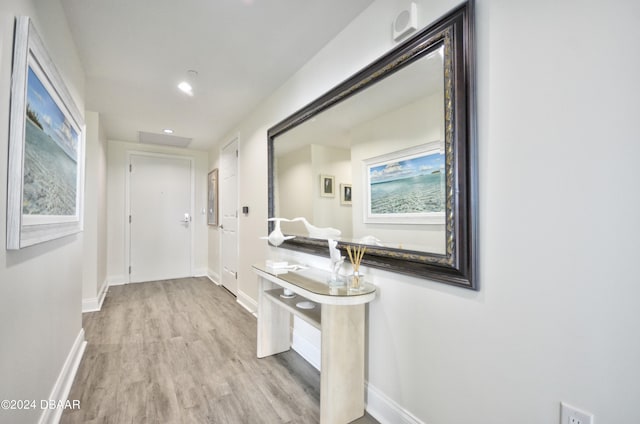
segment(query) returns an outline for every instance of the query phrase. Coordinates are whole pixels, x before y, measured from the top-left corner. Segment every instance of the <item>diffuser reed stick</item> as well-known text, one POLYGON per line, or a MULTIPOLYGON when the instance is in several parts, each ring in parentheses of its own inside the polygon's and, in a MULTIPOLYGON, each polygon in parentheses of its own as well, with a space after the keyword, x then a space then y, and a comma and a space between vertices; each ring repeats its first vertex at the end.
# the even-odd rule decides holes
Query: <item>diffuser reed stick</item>
POLYGON ((353 267, 354 275, 352 281, 352 288, 359 288, 360 284, 360 280, 359 269, 361 262, 366 251, 366 246, 358 246, 352 250, 351 246, 347 245, 347 251, 348 255, 353 267))

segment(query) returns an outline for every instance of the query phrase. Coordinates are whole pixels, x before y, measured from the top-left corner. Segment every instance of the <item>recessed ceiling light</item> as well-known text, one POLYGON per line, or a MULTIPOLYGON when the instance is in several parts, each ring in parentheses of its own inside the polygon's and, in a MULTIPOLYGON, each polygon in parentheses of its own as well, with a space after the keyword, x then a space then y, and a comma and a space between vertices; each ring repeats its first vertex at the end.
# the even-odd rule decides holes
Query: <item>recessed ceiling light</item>
POLYGON ((171 129, 167 128, 165 129, 163 129, 163 133, 168 134, 172 134, 175 132, 171 129))
POLYGON ((185 93, 190 96, 194 96, 193 87, 194 83, 198 75, 198 72, 194 70, 188 70, 186 77, 183 81, 178 84, 178 88, 185 93))
POLYGON ((193 90, 192 85, 185 81, 182 81, 182 82, 178 84, 178 88, 183 92, 190 96, 193 96, 193 90))

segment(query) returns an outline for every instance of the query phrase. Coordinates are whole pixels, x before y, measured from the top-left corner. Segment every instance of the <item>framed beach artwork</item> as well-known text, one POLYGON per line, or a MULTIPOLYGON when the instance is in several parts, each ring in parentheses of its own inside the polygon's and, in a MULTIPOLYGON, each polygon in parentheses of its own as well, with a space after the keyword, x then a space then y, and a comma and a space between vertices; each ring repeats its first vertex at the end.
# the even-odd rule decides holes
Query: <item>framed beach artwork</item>
POLYGON ((340 185, 340 200, 342 205, 352 205, 352 185, 343 183, 341 184, 340 185))
POLYGON ((368 159, 364 163, 365 193, 364 223, 409 224, 445 224, 446 192, 445 163, 444 142, 433 142, 368 159))
POLYGON ((320 196, 325 197, 335 197, 335 177, 328 175, 320 175, 320 196))
POLYGON ((207 215, 207 221, 208 225, 214 226, 218 226, 218 170, 217 168, 208 173, 208 192, 207 215))
POLYGON ((11 92, 7 204, 7 249, 14 250, 83 231, 84 138, 85 134, 83 118, 46 50, 29 17, 17 17, 16 21, 11 92))

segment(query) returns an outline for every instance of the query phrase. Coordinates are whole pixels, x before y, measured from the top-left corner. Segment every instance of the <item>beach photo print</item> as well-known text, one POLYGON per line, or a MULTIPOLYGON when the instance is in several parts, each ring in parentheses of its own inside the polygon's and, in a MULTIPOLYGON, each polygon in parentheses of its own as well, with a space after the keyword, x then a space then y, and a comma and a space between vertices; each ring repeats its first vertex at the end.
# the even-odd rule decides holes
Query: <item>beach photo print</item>
POLYGON ((45 48, 43 40, 39 37, 29 17, 17 17, 15 35, 11 93, 7 205, 7 249, 14 250, 73 234, 82 231, 84 164, 84 122, 81 114, 45 48))
POLYGON ((442 143, 437 142, 406 149, 370 159, 365 162, 366 193, 365 222, 374 223, 407 224, 405 223, 444 224, 446 204, 446 187, 445 156, 442 143))

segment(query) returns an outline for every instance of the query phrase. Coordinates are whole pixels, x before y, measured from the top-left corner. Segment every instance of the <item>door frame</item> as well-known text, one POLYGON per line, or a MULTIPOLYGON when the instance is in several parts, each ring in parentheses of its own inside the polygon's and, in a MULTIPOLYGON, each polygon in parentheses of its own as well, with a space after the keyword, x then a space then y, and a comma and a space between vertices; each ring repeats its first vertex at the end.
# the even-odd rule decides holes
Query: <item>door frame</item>
POLYGON ((189 273, 192 277, 194 273, 195 261, 194 253, 195 247, 195 219, 194 215, 195 205, 195 161, 193 156, 169 154, 145 151, 126 150, 125 179, 125 209, 123 218, 125 226, 124 255, 124 268, 123 272, 127 284, 131 283, 130 278, 131 275, 129 271, 131 267, 131 226, 129 222, 130 208, 130 199, 131 177, 130 165, 132 156, 143 156, 165 158, 173 159, 188 160, 190 164, 190 214, 191 218, 190 229, 190 258, 189 273))
MULTIPOLYGON (((239 191, 240 183, 239 162, 240 150, 240 134, 237 133, 227 141, 224 145, 220 146, 219 153, 219 161, 221 172, 222 170, 222 156, 224 149, 234 142, 236 146, 237 155, 236 164, 236 209, 238 213, 236 225, 236 250, 235 254, 236 258, 236 268, 239 268, 240 250, 240 245, 239 241, 240 229, 239 221, 240 201, 239 191)), ((223 254, 223 235, 221 230, 219 240, 219 265, 220 285, 224 287, 222 280, 224 271, 223 254)), ((236 278, 236 291, 235 295, 237 300, 239 295, 238 278, 236 278)), ((219 229, 222 225, 222 219, 220 218, 220 223, 218 227, 219 229)), ((222 177, 219 180, 219 184, 223 183, 222 177)), ((223 191, 219 187, 219 193, 223 191)), ((222 197, 220 200, 223 201, 222 197)))

